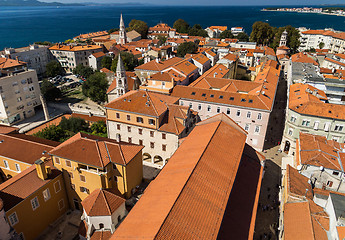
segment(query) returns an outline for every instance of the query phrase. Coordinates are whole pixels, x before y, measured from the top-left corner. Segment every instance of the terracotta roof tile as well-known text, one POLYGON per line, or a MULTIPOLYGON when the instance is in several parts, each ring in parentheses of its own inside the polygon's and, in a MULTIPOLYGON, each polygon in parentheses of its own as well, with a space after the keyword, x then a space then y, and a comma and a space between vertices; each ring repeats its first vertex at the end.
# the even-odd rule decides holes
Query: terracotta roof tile
POLYGON ((294 199, 299 198, 303 200, 304 199, 308 199, 312 200, 313 198, 312 188, 310 184, 308 182, 308 178, 302 175, 294 168, 289 165, 288 164, 286 171, 287 184, 288 194, 289 197, 293 197, 294 199))
MULTIPOLYGON (((234 190, 234 184, 245 146, 246 132, 224 114, 220 114, 198 124, 184 141, 155 180, 149 185, 144 194, 115 232, 111 239, 216 239, 223 220, 224 213, 227 209, 229 197, 234 190), (225 144, 230 139, 238 139, 230 145, 225 144)), ((253 211, 257 211, 254 206, 248 215, 251 220, 253 211)))
POLYGON ((114 140, 86 134, 84 133, 78 133, 49 152, 53 155, 64 158, 70 159, 70 160, 94 166, 102 169, 106 166, 111 162, 122 165, 126 165, 140 152, 143 147, 138 145, 126 144, 119 143, 114 140))
POLYGON ((92 235, 90 239, 91 240, 106 240, 110 239, 111 235, 111 232, 109 231, 95 231, 92 235))
POLYGON ((125 203, 125 199, 113 193, 106 190, 100 189, 96 189, 86 198, 81 202, 82 205, 85 211, 88 216, 111 216, 121 205, 125 203))
POLYGON ((0 69, 4 69, 16 67, 26 65, 26 63, 24 62, 13 59, 7 58, 0 58, 0 69))
POLYGON ((49 50, 69 51, 78 51, 95 50, 101 50, 102 48, 101 46, 95 45, 83 45, 79 46, 67 45, 63 45, 57 44, 49 48, 49 50))
POLYGON ((135 68, 135 70, 140 70, 157 71, 161 71, 177 63, 182 61, 183 59, 181 58, 176 57, 169 59, 165 61, 161 61, 157 63, 156 60, 153 60, 144 64, 141 65, 135 68))

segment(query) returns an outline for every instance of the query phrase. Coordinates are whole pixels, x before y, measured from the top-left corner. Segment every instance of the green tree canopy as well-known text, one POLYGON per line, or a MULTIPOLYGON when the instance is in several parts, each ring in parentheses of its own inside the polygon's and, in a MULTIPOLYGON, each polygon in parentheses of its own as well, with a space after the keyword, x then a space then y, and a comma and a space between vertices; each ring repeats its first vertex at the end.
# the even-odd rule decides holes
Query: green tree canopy
POLYGON ((261 44, 266 46, 270 45, 273 41, 275 34, 277 30, 276 28, 272 27, 267 23, 261 22, 262 21, 258 21, 254 23, 252 27, 252 31, 250 37, 250 41, 252 42, 256 42, 257 44, 261 44))
POLYGON ((110 34, 114 32, 119 31, 119 28, 113 28, 109 30, 108 29, 108 34, 110 34))
POLYGON ((106 68, 110 70, 111 68, 112 62, 112 58, 110 56, 106 56, 102 58, 101 62, 101 66, 102 68, 106 68))
POLYGON ((34 135, 34 136, 55 141, 61 142, 65 140, 66 139, 66 135, 64 130, 60 127, 55 125, 50 125, 50 126, 45 128, 38 132, 32 135, 34 135))
POLYGON ((132 19, 130 23, 129 22, 129 27, 128 29, 129 31, 134 30, 138 32, 141 36, 142 38, 146 38, 147 36, 148 30, 148 26, 146 22, 140 20, 132 19))
POLYGON ((157 44, 160 46, 164 44, 166 42, 167 38, 164 36, 158 36, 159 43, 157 44))
POLYGON ((246 33, 242 32, 241 32, 236 36, 233 37, 237 39, 241 42, 247 42, 249 41, 249 37, 246 33))
POLYGON ((188 53, 193 54, 197 52, 198 48, 197 44, 193 42, 185 42, 181 44, 180 44, 177 49, 177 56, 179 57, 183 57, 188 53))
POLYGON ((189 29, 188 34, 190 36, 198 36, 207 37, 208 35, 206 31, 206 30, 203 29, 200 24, 196 24, 191 28, 189 29))
POLYGON ((227 30, 223 31, 220 35, 221 40, 222 39, 228 38, 232 39, 235 38, 231 31, 232 30, 227 30))
POLYGON ((320 42, 319 45, 319 49, 323 49, 325 45, 325 43, 324 42, 320 42))
MULTIPOLYGON (((128 71, 133 71, 136 66, 138 66, 138 59, 131 53, 123 51, 121 51, 120 54, 121 54, 121 58, 124 64, 125 70, 128 71)), ((114 72, 116 72, 117 64, 118 60, 118 56, 117 58, 116 56, 112 62, 111 70, 114 72)))
POLYGON ((62 75, 64 72, 64 71, 61 65, 58 61, 52 60, 54 61, 50 61, 46 66, 46 75, 49 77, 54 77, 58 75, 62 75))
POLYGON ((73 71, 74 74, 78 74, 84 77, 84 78, 88 78, 90 76, 94 73, 94 71, 91 67, 82 65, 80 64, 79 63, 73 71))
POLYGON ((106 92, 108 87, 108 82, 106 78, 106 73, 96 72, 87 78, 87 80, 83 83, 82 87, 82 91, 84 95, 88 97, 92 100, 99 103, 101 102, 105 102, 107 98, 106 92))
POLYGON ((100 121, 93 123, 90 128, 91 134, 100 136, 105 137, 107 137, 107 127, 105 122, 103 121, 100 121))
POLYGON ((173 27, 178 33, 188 33, 189 29, 189 25, 186 21, 182 19, 179 19, 174 22, 173 27))
POLYGON ((279 45, 282 33, 286 30, 288 34, 287 37, 287 46, 291 49, 291 53, 296 53, 298 48, 300 45, 300 40, 299 42, 300 36, 299 31, 295 28, 289 25, 289 26, 282 27, 278 28, 275 34, 275 37, 271 46, 274 50, 275 49, 280 46, 279 45))
POLYGON ((48 80, 44 79, 41 85, 41 92, 47 101, 54 101, 62 96, 60 89, 59 89, 50 82, 48 80))
POLYGON ((68 118, 62 117, 61 122, 60 120, 59 127, 63 130, 72 132, 72 135, 81 131, 87 131, 89 127, 85 120, 81 118, 73 117, 68 118))

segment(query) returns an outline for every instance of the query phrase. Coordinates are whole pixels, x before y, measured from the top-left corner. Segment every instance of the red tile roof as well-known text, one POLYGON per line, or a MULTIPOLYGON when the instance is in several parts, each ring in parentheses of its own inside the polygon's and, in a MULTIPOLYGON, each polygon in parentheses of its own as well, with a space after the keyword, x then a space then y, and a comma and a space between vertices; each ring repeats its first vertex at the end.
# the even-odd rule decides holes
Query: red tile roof
POLYGON ((84 133, 78 133, 72 137, 55 148, 50 152, 50 154, 67 159, 88 165, 91 165, 103 169, 111 162, 117 164, 126 165, 141 151, 143 147, 136 145, 119 143, 114 140, 86 134, 84 133))
MULTIPOLYGON (((239 205, 231 206, 233 194, 240 189, 235 190, 236 186, 238 170, 243 154, 247 133, 224 114, 220 114, 198 124, 184 141, 154 181, 150 185, 126 218, 115 232, 111 239, 216 239, 224 219, 229 217, 226 213, 227 209, 239 208, 239 205), (232 139, 237 139, 230 145, 224 144, 232 139)), ((256 212, 255 201, 258 190, 255 186, 254 195, 249 195, 252 201, 251 206, 243 208, 244 214, 251 220, 243 221, 241 216, 230 216, 234 219, 239 219, 234 225, 225 227, 245 229, 245 232, 241 231, 241 236, 249 235, 249 226, 252 219, 252 212, 256 212)), ((235 204, 239 200, 233 200, 235 204)))
POLYGON ((27 64, 24 62, 13 59, 7 58, 1 58, 0 56, 0 69, 4 69, 4 70, 8 68, 9 68, 17 67, 22 66, 27 64))
POLYGON ((88 216, 111 216, 121 205, 125 203, 125 199, 107 190, 100 189, 96 189, 86 198, 81 202, 83 208, 88 216))

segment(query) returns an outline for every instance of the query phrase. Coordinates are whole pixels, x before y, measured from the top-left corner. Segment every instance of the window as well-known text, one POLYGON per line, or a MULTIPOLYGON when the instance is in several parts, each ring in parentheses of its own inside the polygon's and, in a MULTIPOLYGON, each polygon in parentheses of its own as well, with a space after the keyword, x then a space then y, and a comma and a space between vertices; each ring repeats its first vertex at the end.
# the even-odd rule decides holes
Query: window
POLYGON ((166 134, 164 133, 162 133, 162 139, 166 139, 166 134))
POLYGON ((166 151, 166 145, 163 144, 162 147, 162 151, 166 151))
POLYGON ((137 117, 137 122, 139 123, 143 123, 143 118, 141 117, 137 117))
POLYGON ((343 130, 343 126, 339 125, 336 125, 334 131, 342 131, 343 130))
POLYGON ((150 137, 154 137, 154 131, 150 131, 150 137))
POLYGON ((88 189, 84 187, 80 187, 80 192, 84 193, 88 193, 90 191, 88 189))
POLYGON ((99 229, 103 229, 104 228, 104 224, 102 223, 99 224, 99 229))
POLYGON ((246 102, 246 99, 243 99, 242 97, 241 102, 246 102))
POLYGON ((116 118, 120 118, 120 113, 116 113, 116 118))
POLYGON ((251 99, 250 98, 248 102, 250 103, 253 103, 253 100, 251 99))
POLYGON ((54 187, 55 193, 58 193, 61 189, 60 182, 58 179, 58 181, 54 183, 54 187))
POLYGON ((120 124, 117 124, 117 130, 121 130, 120 124))
POLYGON ((288 133, 288 135, 292 136, 293 132, 293 129, 289 128, 288 133))
POLYGON ((339 174, 339 172, 333 171, 333 173, 332 174, 336 176, 340 175, 339 174))
POLYGON ((131 127, 129 125, 127 128, 128 133, 129 132, 131 132, 131 127))
POLYGON ((128 143, 132 143, 132 138, 130 137, 128 137, 128 143))
POLYGON ((223 99, 223 95, 221 95, 220 94, 219 99, 223 99))
POLYGON ((197 93, 193 92, 192 91, 191 95, 195 95, 197 93))
POLYGON ((60 164, 60 159, 57 157, 55 157, 55 162, 56 164, 60 164))
POLYGON ((295 116, 291 116, 290 121, 290 122, 294 122, 292 123, 296 122, 296 117, 295 116))
POLYGON ((36 197, 31 200, 32 209, 35 210, 39 207, 39 205, 38 198, 36 197))
POLYGON ((153 150, 154 146, 154 142, 150 142, 150 146, 153 150))
POLYGON ((58 203, 59 210, 61 210, 65 207, 64 200, 65 199, 61 199, 58 203))
POLYGON ((217 113, 220 113, 220 109, 221 111, 220 107, 217 107, 217 113))
POLYGON ((9 217, 9 221, 11 224, 11 226, 13 226, 19 222, 16 212, 12 213, 11 215, 9 215, 8 219, 9 217))
POLYGON ((207 111, 211 112, 209 111, 211 111, 211 106, 209 104, 207 107, 207 111))
POLYGON ((308 120, 303 120, 302 122, 302 126, 310 126, 310 121, 308 120))
POLYGON ((71 184, 71 187, 74 191, 75 189, 75 184, 71 184))
POLYGON ((328 181, 327 184, 327 186, 332 187, 333 183, 332 181, 328 181))
POLYGON ((206 94, 204 93, 203 92, 202 97, 206 97, 206 94))
POLYGON ((45 201, 49 200, 51 196, 50 193, 49 189, 47 187, 47 189, 43 191, 43 196, 45 201))
POLYGON ((250 125, 251 124, 246 124, 245 127, 245 131, 249 131, 250 125))
POLYGON ((153 119, 149 119, 149 124, 151 125, 155 125, 155 120, 153 119))
POLYGON ((20 172, 21 171, 20 166, 19 164, 15 163, 15 167, 17 172, 20 172))
POLYGON ((230 108, 227 108, 227 109, 226 113, 229 114, 230 114, 230 108))
POLYGON ((260 126, 256 126, 255 129, 255 133, 259 133, 260 131, 260 126))
POLYGON ((237 110, 236 116, 240 116, 240 112, 241 114, 240 110, 237 110))
POLYGON ((190 103, 189 106, 191 109, 193 107, 192 103, 190 103))
POLYGON ((184 104, 184 102, 182 101, 180 101, 180 105, 183 106, 184 104))
POLYGON ((139 145, 143 145, 143 140, 139 139, 139 145))
POLYGON ((9 168, 9 165, 7 160, 4 160, 4 166, 5 168, 9 168))
POLYGON ((230 99, 228 100, 233 101, 234 99, 234 97, 230 97, 230 99))
POLYGON ((202 106, 201 108, 201 104, 198 104, 198 110, 201 110, 202 106))
POLYGON ((319 122, 315 122, 314 125, 314 130, 318 130, 319 124, 319 122))
POLYGON ((80 175, 80 179, 82 182, 86 182, 86 179, 84 175, 80 175))
POLYGON ((142 129, 138 129, 139 136, 140 135, 142 135, 143 131, 142 129))
POLYGON ((262 119, 262 114, 260 113, 258 113, 257 119, 260 120, 262 119))
POLYGON ((249 110, 247 113, 247 118, 251 118, 251 112, 249 110))
POLYGON ((328 132, 331 124, 332 123, 329 122, 325 123, 324 131, 328 132))
POLYGON ((211 94, 210 97, 213 98, 214 96, 214 94, 211 94))
POLYGON ((72 178, 74 177, 72 172, 68 172, 69 177, 72 178))
POLYGON ((127 115, 127 120, 130 121, 131 120, 131 116, 129 115, 127 115))
POLYGON ((66 162, 66 166, 69 167, 71 167, 71 161, 67 160, 64 162, 66 162))

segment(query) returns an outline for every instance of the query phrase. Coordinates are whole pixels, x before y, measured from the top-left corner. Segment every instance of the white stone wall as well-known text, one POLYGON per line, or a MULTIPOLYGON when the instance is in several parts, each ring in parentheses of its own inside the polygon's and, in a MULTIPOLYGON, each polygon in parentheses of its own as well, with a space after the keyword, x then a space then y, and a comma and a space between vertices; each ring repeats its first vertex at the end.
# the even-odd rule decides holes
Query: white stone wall
POLYGON ((144 149, 142 150, 143 154, 148 154, 152 157, 159 156, 165 161, 170 158, 177 149, 179 144, 178 136, 172 133, 162 132, 158 130, 141 127, 129 124, 111 121, 108 120, 107 123, 108 130, 108 134, 109 138, 113 139, 117 139, 117 134, 120 134, 121 138, 121 141, 128 142, 128 138, 131 137, 134 144, 139 144, 139 140, 143 140, 144 149), (166 151, 162 151, 162 144, 166 145, 166 151), (166 133, 166 139, 162 139, 162 133, 166 133), (152 138, 149 132, 154 131, 154 135, 152 138), (152 141, 154 144, 154 148, 151 148, 150 144, 152 141), (142 129, 142 135, 140 135, 138 129, 142 129), (117 124, 121 125, 120 126, 120 130, 117 129, 117 124), (131 127, 131 132, 128 132, 128 127, 131 127))
POLYGON ((224 105, 213 103, 200 102, 193 100, 180 99, 179 102, 180 105, 188 106, 192 109, 198 112, 201 120, 209 118, 220 113, 225 113, 244 129, 248 132, 247 143, 257 150, 261 151, 264 145, 268 122, 270 113, 262 110, 262 111, 255 109, 243 108, 236 106, 228 105, 224 105), (259 126, 259 132, 254 131, 259 126), (240 112, 240 116, 236 115, 239 110, 240 112), (258 119, 259 114, 261 114, 261 119, 258 119), (249 125, 249 129, 246 128, 246 125, 249 125), (230 113, 227 111, 230 110, 230 113))

